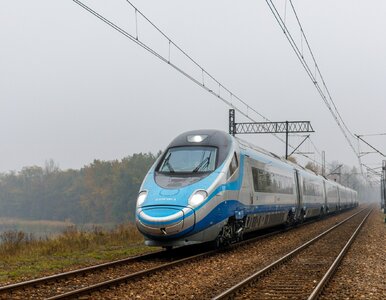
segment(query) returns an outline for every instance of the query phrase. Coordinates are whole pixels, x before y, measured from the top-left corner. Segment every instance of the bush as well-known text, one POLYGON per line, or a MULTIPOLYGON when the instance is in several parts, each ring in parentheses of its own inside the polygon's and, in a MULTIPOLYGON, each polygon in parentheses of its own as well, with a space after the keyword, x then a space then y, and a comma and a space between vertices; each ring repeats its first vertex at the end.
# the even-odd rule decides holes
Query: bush
POLYGON ((3 232, 0 235, 0 252, 6 252, 4 253, 10 252, 8 253, 16 252, 22 248, 23 246, 33 242, 35 240, 32 234, 26 234, 25 232, 21 231, 14 230, 11 230, 3 232))
POLYGON ((119 246, 123 247, 141 243, 143 242, 143 238, 133 224, 121 224, 110 230, 105 230, 99 226, 94 226, 88 231, 80 230, 75 226, 69 226, 59 235, 49 238, 48 237, 36 239, 32 234, 27 234, 22 231, 6 231, 0 234, 0 256, 4 258, 7 257, 14 257, 21 253, 34 253, 37 255, 49 255, 77 251, 82 251, 95 248, 101 248, 112 246, 119 246))

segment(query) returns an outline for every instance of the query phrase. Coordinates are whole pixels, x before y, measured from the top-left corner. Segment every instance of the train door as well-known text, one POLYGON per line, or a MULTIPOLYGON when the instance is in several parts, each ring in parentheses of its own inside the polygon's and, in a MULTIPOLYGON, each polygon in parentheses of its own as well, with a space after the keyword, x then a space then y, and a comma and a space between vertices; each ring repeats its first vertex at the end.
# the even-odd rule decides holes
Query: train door
POLYGON ((324 199, 323 212, 324 214, 327 213, 327 194, 326 183, 323 179, 323 185, 324 199))
POLYGON ((295 172, 295 177, 296 195, 296 219, 299 219, 303 205, 303 201, 302 188, 301 178, 299 173, 296 169, 295 172))
POLYGON ((239 196, 243 203, 247 205, 251 205, 256 204, 256 196, 253 188, 252 175, 250 160, 249 156, 245 156, 244 163, 244 173, 242 187, 240 191, 240 195, 239 196))
POLYGON ((247 165, 246 174, 249 185, 249 197, 251 206, 253 204, 257 205, 256 204, 257 200, 256 192, 255 194, 253 180, 252 175, 252 171, 250 159, 251 158, 247 157, 247 165))

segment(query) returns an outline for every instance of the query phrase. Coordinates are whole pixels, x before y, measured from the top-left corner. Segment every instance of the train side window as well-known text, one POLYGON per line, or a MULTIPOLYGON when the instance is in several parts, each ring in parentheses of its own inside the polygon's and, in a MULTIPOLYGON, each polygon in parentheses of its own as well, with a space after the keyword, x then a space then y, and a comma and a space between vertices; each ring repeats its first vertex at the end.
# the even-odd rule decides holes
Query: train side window
POLYGON ((232 176, 237 169, 238 167, 238 160, 235 152, 234 155, 230 164, 228 174, 228 178, 232 176))
POLYGON ((294 183, 293 178, 283 175, 266 171, 253 167, 252 168, 252 179, 255 192, 273 193, 288 194, 294 194, 294 183))

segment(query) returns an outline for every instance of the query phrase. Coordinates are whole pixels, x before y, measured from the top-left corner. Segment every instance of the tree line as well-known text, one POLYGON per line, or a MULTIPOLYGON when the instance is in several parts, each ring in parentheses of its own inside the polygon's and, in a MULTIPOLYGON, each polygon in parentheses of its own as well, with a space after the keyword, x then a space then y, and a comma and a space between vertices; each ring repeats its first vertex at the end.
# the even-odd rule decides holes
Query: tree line
MULTIPOLYGON (((95 160, 90 164, 85 166, 79 170, 62 170, 51 160, 47 162, 44 167, 35 166, 25 167, 20 171, 0 174, 0 217, 17 218, 29 220, 55 220, 72 222, 77 224, 96 223, 118 223, 134 220, 136 200, 140 186, 148 170, 154 162, 159 153, 155 155, 151 153, 139 153, 119 160, 109 161, 95 160)), ((331 169, 336 169, 329 178, 358 191, 361 199, 369 201, 376 199, 379 193, 377 188, 366 185, 361 178, 357 169, 341 165, 336 161, 331 169)), ((305 166, 317 173, 321 171, 316 165, 310 163, 305 166)))
POLYGON ((95 223, 120 223, 129 220, 133 221, 137 195, 144 176, 156 159, 156 155, 149 153, 139 153, 119 160, 109 161, 95 160, 90 164, 85 166, 79 170, 62 170, 51 160, 46 163, 44 167, 35 166, 25 167, 20 171, 0 174, 0 217, 19 218, 30 220, 58 220, 74 222, 78 224, 95 223))

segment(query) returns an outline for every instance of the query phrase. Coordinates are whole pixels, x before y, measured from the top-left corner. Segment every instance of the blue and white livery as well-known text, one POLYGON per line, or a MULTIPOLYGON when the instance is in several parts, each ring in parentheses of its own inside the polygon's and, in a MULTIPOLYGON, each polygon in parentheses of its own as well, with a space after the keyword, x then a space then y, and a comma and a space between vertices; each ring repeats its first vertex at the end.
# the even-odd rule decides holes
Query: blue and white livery
POLYGON ((137 202, 136 215, 136 225, 145 238, 145 244, 153 246, 172 247, 214 241, 218 244, 233 242, 241 239, 244 233, 285 223, 290 225, 306 218, 328 213, 357 205, 357 193, 336 183, 315 174, 260 148, 255 147, 222 131, 212 130, 198 130, 185 133, 175 138, 165 151, 154 164, 147 174, 141 187, 137 202))

